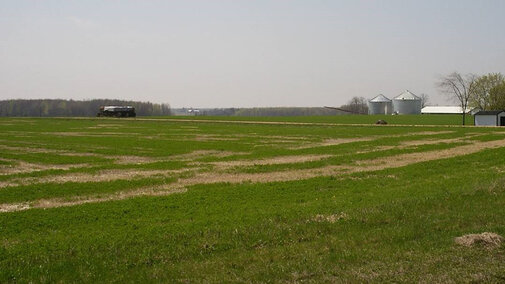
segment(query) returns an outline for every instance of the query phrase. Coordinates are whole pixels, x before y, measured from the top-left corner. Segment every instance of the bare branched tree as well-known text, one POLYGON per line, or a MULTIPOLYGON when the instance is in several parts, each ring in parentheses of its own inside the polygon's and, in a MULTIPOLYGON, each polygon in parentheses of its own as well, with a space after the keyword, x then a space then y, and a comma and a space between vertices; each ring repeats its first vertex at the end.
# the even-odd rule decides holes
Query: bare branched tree
POLYGON ((422 107, 423 109, 429 102, 429 96, 426 94, 423 93, 421 94, 420 95, 422 107))
POLYGON ((342 109, 349 112, 357 114, 366 114, 368 113, 368 109, 367 100, 363 97, 359 97, 355 96, 346 104, 341 106, 341 110, 342 109))
POLYGON ((443 93, 448 96, 453 100, 459 103, 461 107, 462 111, 462 124, 465 125, 465 116, 469 101, 472 95, 476 76, 472 74, 462 75, 457 72, 454 72, 446 76, 441 77, 437 85, 441 91, 443 93))

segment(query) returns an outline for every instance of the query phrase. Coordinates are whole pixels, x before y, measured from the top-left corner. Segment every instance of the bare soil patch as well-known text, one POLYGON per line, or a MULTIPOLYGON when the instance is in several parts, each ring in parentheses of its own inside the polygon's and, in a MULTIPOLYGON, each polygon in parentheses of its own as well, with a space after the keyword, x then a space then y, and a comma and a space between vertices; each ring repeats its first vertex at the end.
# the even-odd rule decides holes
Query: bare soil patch
POLYGON ((482 246, 488 248, 495 248, 500 246, 505 239, 501 236, 495 233, 487 232, 479 234, 470 234, 455 238, 455 242, 460 245, 468 247, 478 246, 482 246))

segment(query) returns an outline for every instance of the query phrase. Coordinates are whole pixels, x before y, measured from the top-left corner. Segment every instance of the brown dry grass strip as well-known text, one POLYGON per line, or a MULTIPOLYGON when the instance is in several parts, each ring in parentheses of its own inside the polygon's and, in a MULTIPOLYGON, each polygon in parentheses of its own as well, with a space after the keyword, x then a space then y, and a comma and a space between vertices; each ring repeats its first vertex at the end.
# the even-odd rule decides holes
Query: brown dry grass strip
POLYGON ((386 168, 391 168, 400 167, 415 163, 449 158, 457 156, 472 154, 484 150, 505 147, 505 140, 493 140, 495 141, 477 142, 472 144, 459 146, 447 149, 433 151, 410 153, 387 157, 377 159, 373 160, 363 161, 359 163, 360 167, 365 169, 363 171, 374 170, 380 170, 386 168))
POLYGON ((400 147, 419 146, 428 145, 432 145, 446 143, 446 144, 453 143, 461 142, 465 141, 462 136, 462 138, 441 139, 434 139, 416 140, 404 141, 400 142, 400 147))
POLYGON ((40 132, 39 134, 58 136, 79 137, 109 137, 136 136, 140 135, 139 133, 131 132, 78 132, 40 132))
MULTIPOLYGON (((146 170, 130 169, 102 171, 96 174, 80 173, 76 173, 38 178, 23 178, 13 179, 6 181, 0 181, 0 188, 41 183, 87 182, 94 181, 110 181, 123 179, 127 180, 158 175, 167 175, 195 170, 195 167, 182 170, 146 170)), ((195 151, 186 154, 176 155, 164 158, 158 158, 138 156, 110 156, 91 153, 84 153, 66 152, 65 155, 76 156, 93 156, 114 159, 116 164, 120 164, 124 165, 131 164, 141 164, 176 160, 181 161, 190 161, 204 157, 227 157, 233 155, 244 155, 250 153, 222 151, 195 151)), ((10 160, 2 159, 2 160, 17 163, 13 165, 0 166, 0 175, 24 173, 53 169, 67 170, 73 168, 80 168, 90 166, 87 164, 61 165, 44 165, 22 162, 15 160, 10 160)))
POLYGON ((327 139, 320 142, 306 144, 302 144, 302 145, 289 148, 294 150, 328 146, 333 146, 350 143, 357 142, 363 142, 372 141, 384 138, 400 137, 421 136, 425 135, 427 136, 432 135, 449 134, 455 131, 421 131, 423 132, 418 132, 403 134, 389 135, 375 136, 352 138, 345 138, 327 139))
POLYGON ((306 144, 288 148, 293 150, 304 149, 319 147, 330 146, 335 146, 337 145, 358 142, 372 141, 378 139, 378 137, 364 137, 362 138, 346 138, 328 139, 324 140, 321 142, 306 144))
POLYGON ((0 167, 0 175, 8 175, 13 174, 28 173, 46 170, 68 170, 74 168, 79 168, 88 167, 90 164, 63 164, 59 165, 53 164, 49 165, 30 163, 21 161, 13 160, 9 160, 16 163, 15 165, 11 166, 4 166, 0 167))
MULTIPOLYGON (((130 180, 151 177, 159 175, 166 176, 170 176, 181 173, 191 171, 197 171, 199 168, 187 168, 180 170, 150 170, 128 169, 105 170, 94 174, 84 173, 76 173, 43 177, 33 177, 13 179, 8 181, 4 181, 0 182, 0 188, 12 186, 28 185, 42 183, 91 182, 105 182, 117 180, 130 180)), ((292 163, 299 163, 311 161, 315 161, 330 157, 332 155, 313 155, 311 156, 286 156, 263 160, 243 161, 217 162, 211 163, 221 169, 225 169, 236 166, 261 165, 281 164, 292 163)))
POLYGON ((269 159, 255 160, 241 160, 218 162, 209 163, 220 168, 227 168, 239 166, 247 166, 264 165, 283 164, 300 163, 316 161, 322 160, 334 156, 332 155, 299 155, 295 156, 284 156, 274 157, 269 159))
POLYGON ((104 170, 94 174, 86 173, 75 173, 60 175, 41 177, 31 177, 14 179, 0 182, 0 188, 12 186, 18 186, 45 183, 55 183, 59 184, 69 182, 81 183, 88 182, 106 182, 118 180, 131 180, 159 176, 164 177, 168 177, 187 172, 199 170, 196 168, 185 168, 187 169, 175 170, 149 170, 127 169, 104 170))
POLYGON ((36 147, 24 147, 14 146, 0 145, 0 149, 4 150, 15 151, 13 152, 32 153, 55 153, 59 154, 62 153, 66 153, 66 151, 61 150, 51 149, 36 147))
POLYGON ((247 155, 252 153, 242 152, 223 151, 211 150, 198 150, 189 153, 170 156, 168 159, 171 160, 185 161, 189 161, 206 157, 213 157, 220 158, 232 156, 237 155, 247 155))
POLYGON ((201 141, 236 141, 240 140, 240 138, 232 136, 227 136, 211 134, 200 134, 191 138, 187 138, 184 140, 201 141))
POLYGON ((63 150, 51 149, 44 148, 26 147, 0 145, 0 149, 8 150, 13 151, 25 153, 47 153, 56 154, 64 156, 69 156, 82 157, 86 156, 91 157, 98 157, 115 160, 116 164, 133 164, 144 163, 155 162, 159 160, 152 157, 138 156, 133 156, 129 155, 119 156, 104 155, 100 154, 85 152, 75 152, 63 150))
POLYGON ((136 190, 119 192, 103 197, 87 197, 74 199, 70 201, 61 199, 44 199, 38 200, 32 203, 28 203, 0 204, 0 213, 21 211, 33 208, 50 208, 74 206, 83 204, 122 200, 134 197, 145 196, 163 196, 175 193, 185 192, 188 189, 174 186, 169 188, 166 185, 161 187, 141 188, 136 190))

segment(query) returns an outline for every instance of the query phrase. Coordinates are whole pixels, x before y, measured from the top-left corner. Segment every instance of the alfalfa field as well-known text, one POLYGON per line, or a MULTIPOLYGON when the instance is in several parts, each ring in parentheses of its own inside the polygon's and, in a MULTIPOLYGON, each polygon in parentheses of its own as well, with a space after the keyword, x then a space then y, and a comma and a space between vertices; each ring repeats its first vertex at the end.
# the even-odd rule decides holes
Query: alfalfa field
POLYGON ((459 117, 398 116, 388 125, 376 126, 364 116, 350 116, 343 118, 250 118, 246 122, 238 119, 146 118, 130 119, 0 118, 0 282, 218 282, 505 282, 505 203, 505 129, 499 128, 459 127, 459 117))

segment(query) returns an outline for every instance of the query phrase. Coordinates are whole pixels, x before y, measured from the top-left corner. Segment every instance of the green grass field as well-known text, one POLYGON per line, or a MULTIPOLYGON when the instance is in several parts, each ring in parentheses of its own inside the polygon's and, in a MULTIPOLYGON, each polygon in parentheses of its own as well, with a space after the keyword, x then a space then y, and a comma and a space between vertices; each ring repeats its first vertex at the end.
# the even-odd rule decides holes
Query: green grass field
MULTIPOLYGON (((160 119, 166 119, 179 120, 183 119, 188 120, 212 120, 241 121, 284 122, 309 123, 353 124, 373 124, 379 120, 385 120, 388 124, 399 125, 454 125, 458 126, 462 124, 462 119, 461 115, 338 115, 336 116, 307 116, 287 117, 283 116, 269 117, 256 117, 234 116, 222 117, 224 116, 185 116, 157 117, 160 119)), ((473 125, 474 123, 473 116, 469 115, 465 115, 465 125, 473 125)))
POLYGON ((380 116, 339 116, 333 117, 252 118, 234 117, 178 117, 126 119, 76 119, 0 118, 0 282, 264 282, 505 282, 505 245, 480 243, 470 247, 457 244, 454 238, 470 234, 490 232, 505 236, 505 128, 459 127, 460 116, 387 116, 388 126, 372 125, 380 116))

